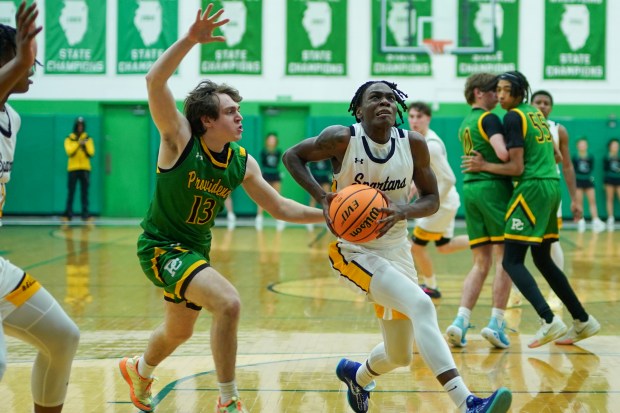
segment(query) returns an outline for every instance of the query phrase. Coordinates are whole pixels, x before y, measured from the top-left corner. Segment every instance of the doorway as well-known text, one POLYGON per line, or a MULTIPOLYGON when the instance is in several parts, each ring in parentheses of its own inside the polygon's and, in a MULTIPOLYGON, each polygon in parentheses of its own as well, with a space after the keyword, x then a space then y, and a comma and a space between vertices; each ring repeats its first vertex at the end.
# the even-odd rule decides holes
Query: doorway
MULTIPOLYGON (((274 132, 278 136, 279 146, 282 152, 306 138, 308 131, 308 126, 309 107, 274 106, 261 107, 262 123, 263 121, 262 134, 259 140, 259 149, 256 155, 259 161, 260 151, 264 144, 264 139, 267 134, 274 132)), ((309 200, 309 196, 305 190, 299 186, 295 180, 290 175, 282 164, 279 169, 282 174, 282 195, 295 200, 303 204, 307 204, 309 200)))
POLYGON ((148 111, 145 105, 113 105, 104 107, 103 112, 104 154, 104 198, 102 215, 109 217, 140 217, 144 216, 148 208, 151 193, 150 184, 150 175, 155 173, 154 167, 150 167, 149 121, 148 111))

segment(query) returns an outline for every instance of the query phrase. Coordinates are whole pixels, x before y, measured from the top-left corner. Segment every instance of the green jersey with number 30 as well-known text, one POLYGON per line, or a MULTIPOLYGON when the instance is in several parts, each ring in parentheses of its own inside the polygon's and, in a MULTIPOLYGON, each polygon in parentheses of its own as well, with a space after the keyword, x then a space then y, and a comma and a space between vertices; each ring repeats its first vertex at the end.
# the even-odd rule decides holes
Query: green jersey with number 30
POLYGON ((510 110, 520 115, 522 126, 522 131, 524 139, 524 170, 522 175, 516 178, 517 182, 527 179, 559 179, 554 154, 554 143, 546 120, 543 114, 536 107, 523 103, 510 110))
MULTIPOLYGON (((501 161, 497 156, 490 142, 490 138, 484 128, 482 123, 487 116, 496 116, 495 114, 480 108, 473 108, 469 114, 463 121, 458 132, 458 136, 462 146, 464 155, 471 155, 473 150, 479 152, 486 161, 493 163, 501 163, 501 161)), ((473 173, 464 173, 463 178, 464 182, 494 179, 510 179, 509 177, 493 174, 489 172, 482 171, 473 173)))
POLYGON ((155 192, 145 219, 141 223, 142 228, 152 237, 173 242, 208 255, 212 237, 211 230, 217 215, 223 207, 225 199, 243 182, 246 170, 247 154, 244 148, 233 142, 229 144, 221 154, 213 154, 199 138, 193 137, 174 167, 167 170, 157 169, 155 192))

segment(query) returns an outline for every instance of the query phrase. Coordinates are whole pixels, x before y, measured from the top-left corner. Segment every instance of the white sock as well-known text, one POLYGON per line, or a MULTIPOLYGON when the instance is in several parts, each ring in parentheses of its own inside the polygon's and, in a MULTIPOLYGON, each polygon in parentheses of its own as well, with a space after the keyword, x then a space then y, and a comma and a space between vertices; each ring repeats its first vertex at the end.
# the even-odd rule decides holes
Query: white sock
POLYGON ((449 381, 443 385, 444 388, 448 393, 455 405, 464 413, 466 410, 466 399, 471 393, 465 384, 461 376, 457 376, 449 381))
POLYGON ((230 401, 234 397, 238 397, 238 391, 235 379, 233 381, 225 383, 219 383, 218 381, 218 386, 220 390, 220 402, 223 406, 230 401))
POLYGON ((464 324, 466 328, 469 325, 471 316, 471 310, 465 307, 459 307, 458 311, 457 316, 461 316, 464 320, 464 324))
POLYGON ((491 317, 497 318, 498 324, 501 328, 501 325, 504 320, 504 316, 505 310, 498 308, 493 307, 492 310, 491 317))
POLYGON ((437 282, 435 274, 431 274, 433 275, 429 276, 430 277, 424 276, 426 286, 435 289, 437 288, 437 282))
POLYGON ((369 370, 366 365, 366 363, 362 363, 362 364, 358 369, 356 373, 356 377, 355 379, 358 384, 359 385, 364 388, 367 386, 374 380, 375 376, 369 370))
POLYGON ((152 377, 152 375, 156 366, 152 366, 145 362, 144 356, 141 356, 137 363, 137 368, 138 374, 144 378, 148 378, 152 377))

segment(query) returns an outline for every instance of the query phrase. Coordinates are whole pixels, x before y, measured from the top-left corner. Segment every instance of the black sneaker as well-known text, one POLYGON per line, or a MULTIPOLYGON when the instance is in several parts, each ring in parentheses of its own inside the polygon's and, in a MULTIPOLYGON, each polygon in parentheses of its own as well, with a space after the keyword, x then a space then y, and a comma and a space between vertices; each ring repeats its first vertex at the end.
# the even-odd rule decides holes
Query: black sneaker
POLYGON ((432 288, 424 284, 421 284, 420 286, 427 295, 432 298, 441 298, 441 294, 439 290, 435 288, 432 288))

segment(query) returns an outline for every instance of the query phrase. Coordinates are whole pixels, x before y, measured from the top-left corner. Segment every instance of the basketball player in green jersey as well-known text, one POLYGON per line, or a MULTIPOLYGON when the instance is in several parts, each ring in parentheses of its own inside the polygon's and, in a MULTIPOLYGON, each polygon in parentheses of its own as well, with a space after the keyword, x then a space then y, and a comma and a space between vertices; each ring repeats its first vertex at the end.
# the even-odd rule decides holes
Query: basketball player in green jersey
POLYGON ((506 213, 504 267, 523 296, 531 303, 541 319, 541 327, 527 346, 534 348, 555 340, 556 344, 572 344, 596 334, 600 329, 600 325, 595 318, 586 312, 573 290, 565 275, 552 260, 550 251, 551 243, 558 240, 558 225, 556 215, 560 200, 559 178, 556 167, 555 148, 545 117, 538 109, 526 103, 530 92, 529 83, 523 74, 517 71, 511 71, 498 76, 497 93, 500 104, 507 112, 504 118, 504 127, 510 159, 504 164, 486 162, 480 154, 474 151, 472 156, 463 158, 463 166, 467 172, 488 172, 513 176, 516 184, 506 213), (573 319, 573 325, 568 331, 561 318, 553 313, 533 277, 523 263, 529 246, 536 266, 570 313, 573 319))
MULTIPOLYGON (((457 315, 452 323, 446 330, 447 339, 454 347, 463 347, 467 345, 466 334, 470 326, 470 320, 473 309, 476 304, 495 257, 495 274, 493 283, 491 316, 488 326, 481 330, 481 335, 497 348, 508 348, 510 343, 504 331, 505 327, 504 314, 512 283, 501 265, 504 249, 504 217, 512 192, 512 184, 509 177, 486 172, 464 173, 463 182, 463 201, 470 247, 472 252, 474 264, 463 282, 461 299, 457 315)), ((476 73, 467 78, 465 86, 465 98, 472 109, 459 128, 459 138, 466 156, 475 150, 491 162, 500 163, 508 159, 508 152, 505 146, 502 123, 498 116, 491 112, 497 104, 497 96, 495 90, 497 80, 495 75, 488 73, 476 73)))
POLYGON ((135 406, 144 411, 152 411, 155 407, 151 391, 153 369, 191 336, 202 306, 212 314, 211 346, 220 393, 217 403, 216 413, 246 412, 239 397, 235 380, 237 333, 241 305, 239 294, 232 284, 212 267, 209 256, 214 220, 232 190, 241 185, 252 199, 277 219, 305 224, 324 222, 323 212, 282 197, 263 179, 257 161, 236 143, 241 137, 243 130, 239 104, 241 97, 235 88, 207 80, 201 82, 185 99, 185 115, 177 111, 174 98, 167 82, 186 55, 195 45, 223 41, 224 37, 212 35, 215 29, 227 23, 227 19, 219 20, 223 9, 211 15, 212 3, 203 14, 201 9, 188 32, 164 52, 153 65, 146 77, 150 112, 161 136, 157 167, 156 189, 148 213, 141 225, 144 230, 138 241, 138 258, 148 279, 163 291, 165 311, 164 322, 152 333, 144 355, 120 360, 120 370, 130 389, 130 397, 135 406))

